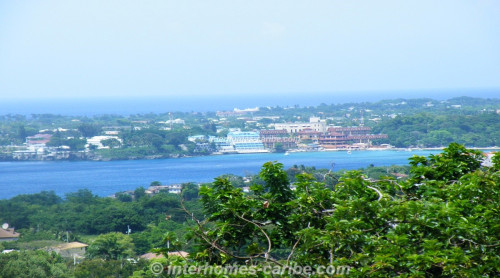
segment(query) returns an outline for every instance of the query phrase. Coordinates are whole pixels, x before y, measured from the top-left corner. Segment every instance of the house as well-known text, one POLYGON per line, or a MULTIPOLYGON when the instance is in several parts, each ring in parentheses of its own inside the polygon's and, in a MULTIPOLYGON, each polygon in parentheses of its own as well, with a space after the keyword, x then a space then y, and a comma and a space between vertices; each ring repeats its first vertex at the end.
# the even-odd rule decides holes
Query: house
POLYGON ((102 141, 108 140, 110 139, 114 139, 118 141, 121 145, 123 142, 123 140, 117 136, 114 136, 107 135, 103 136, 95 136, 87 139, 87 143, 86 147, 88 147, 91 145, 97 146, 97 149, 102 149, 109 148, 108 146, 104 146, 102 143, 102 141))
POLYGON ((26 137, 26 145, 29 146, 43 147, 49 142, 52 137, 52 135, 50 134, 37 134, 35 135, 26 137))
POLYGON ((85 255, 86 249, 88 245, 83 243, 77 242, 69 242, 71 243, 66 243, 51 247, 48 248, 49 251, 53 251, 60 255, 61 257, 68 258, 75 258, 84 257, 85 255))
POLYGON ((151 195, 157 194, 163 191, 168 191, 168 193, 175 194, 180 194, 182 190, 182 184, 174 184, 170 185, 167 185, 151 186, 145 191, 147 195, 148 194, 153 194, 151 195))
POLYGON ((20 234, 14 231, 14 228, 8 228, 8 225, 4 224, 0 230, 0 242, 5 241, 15 241, 19 239, 20 234))

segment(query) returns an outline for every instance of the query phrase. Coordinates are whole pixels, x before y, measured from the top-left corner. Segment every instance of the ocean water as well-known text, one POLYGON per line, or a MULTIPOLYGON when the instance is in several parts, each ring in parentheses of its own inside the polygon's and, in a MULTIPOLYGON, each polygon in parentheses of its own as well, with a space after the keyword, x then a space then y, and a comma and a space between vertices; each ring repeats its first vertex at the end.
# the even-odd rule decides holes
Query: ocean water
POLYGON ((489 98, 500 98, 499 90, 476 90, 472 91, 462 90, 445 90, 435 91, 372 92, 333 93, 318 92, 279 94, 271 94, 226 95, 214 95, 182 96, 138 97, 134 98, 128 97, 76 98, 45 98, 23 99, 0 99, 0 115, 11 114, 21 114, 25 115, 45 113, 67 115, 89 115, 114 114, 125 115, 146 113, 185 112, 201 112, 225 110, 232 110, 236 108, 247 108, 273 106, 279 106, 283 107, 296 105, 305 106, 316 106, 322 103, 329 104, 360 102, 376 102, 384 99, 411 98, 430 98, 441 100, 462 96, 489 98))
POLYGON ((262 165, 268 161, 277 161, 283 163, 286 169, 295 164, 330 169, 334 163, 334 170, 347 169, 358 169, 373 164, 377 166, 406 165, 410 156, 415 155, 428 155, 440 151, 355 151, 350 154, 340 152, 306 152, 292 153, 288 155, 272 153, 264 154, 241 154, 182 158, 174 159, 113 161, 101 162, 88 161, 74 162, 0 162, 0 199, 6 199, 22 194, 37 193, 44 190, 54 190, 59 196, 85 188, 100 196, 108 196, 117 192, 134 189, 140 186, 147 187, 153 181, 159 181, 165 184, 188 182, 210 182, 216 177, 223 174, 231 174, 242 175, 258 173, 262 165))

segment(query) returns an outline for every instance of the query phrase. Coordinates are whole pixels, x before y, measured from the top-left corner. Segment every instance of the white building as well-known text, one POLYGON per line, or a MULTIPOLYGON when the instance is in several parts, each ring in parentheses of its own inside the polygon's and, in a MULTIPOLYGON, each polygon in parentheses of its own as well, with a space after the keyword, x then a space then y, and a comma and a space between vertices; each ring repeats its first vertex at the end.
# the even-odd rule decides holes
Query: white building
POLYGON ((171 184, 173 185, 168 185, 150 186, 145 192, 148 194, 157 194, 162 191, 167 191, 168 193, 175 194, 180 194, 182 190, 182 185, 180 184, 171 184))
POLYGON ((158 122, 158 123, 163 124, 185 124, 185 121, 181 119, 177 118, 179 119, 175 119, 163 121, 158 122))
POLYGON ((228 143, 233 146, 234 150, 239 153, 247 153, 264 152, 268 152, 264 147, 260 137, 259 133, 255 132, 246 132, 239 131, 233 132, 228 133, 227 138, 228 143))
POLYGON ((230 153, 235 152, 234 147, 228 142, 227 138, 211 136, 209 136, 208 140, 210 143, 214 143, 218 151, 224 153, 230 153))
POLYGON ((116 136, 94 136, 94 137, 87 139, 87 143, 86 147, 88 147, 91 145, 95 145, 99 149, 110 148, 102 145, 102 141, 111 139, 115 139, 118 140, 122 145, 122 139, 116 136))
POLYGON ((205 135, 192 135, 194 136, 190 136, 186 139, 188 139, 188 141, 193 142, 203 142, 207 141, 207 136, 205 135))
POLYGON ((305 122, 293 123, 278 123, 274 124, 274 129, 279 130, 285 130, 289 133, 297 133, 302 131, 305 129, 310 129, 316 132, 325 132, 327 131, 327 127, 326 120, 323 120, 318 117, 311 117, 309 121, 310 122, 304 123, 305 122))

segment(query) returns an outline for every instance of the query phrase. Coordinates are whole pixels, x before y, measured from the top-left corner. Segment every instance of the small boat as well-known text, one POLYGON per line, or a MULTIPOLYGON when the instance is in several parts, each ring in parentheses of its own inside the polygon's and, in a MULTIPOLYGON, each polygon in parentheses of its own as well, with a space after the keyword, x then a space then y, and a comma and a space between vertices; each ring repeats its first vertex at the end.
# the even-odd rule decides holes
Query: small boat
POLYGON ((283 154, 285 155, 289 155, 289 152, 288 151, 283 154))
POLYGON ((350 149, 349 151, 348 149, 347 154, 351 154, 352 153, 350 149))

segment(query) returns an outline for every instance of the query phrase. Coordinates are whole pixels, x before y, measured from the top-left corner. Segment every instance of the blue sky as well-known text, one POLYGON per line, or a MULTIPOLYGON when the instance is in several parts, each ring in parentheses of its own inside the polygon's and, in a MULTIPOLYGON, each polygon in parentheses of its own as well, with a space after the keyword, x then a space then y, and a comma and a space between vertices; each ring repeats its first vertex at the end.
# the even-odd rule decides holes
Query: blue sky
POLYGON ((437 90, 500 89, 500 1, 422 1, 293 1, 238 1, 165 1, 88 0, 84 1, 20 1, 0 1, 0 99, 14 98, 131 97, 186 97, 214 95, 284 95, 288 93, 330 93, 437 90))

